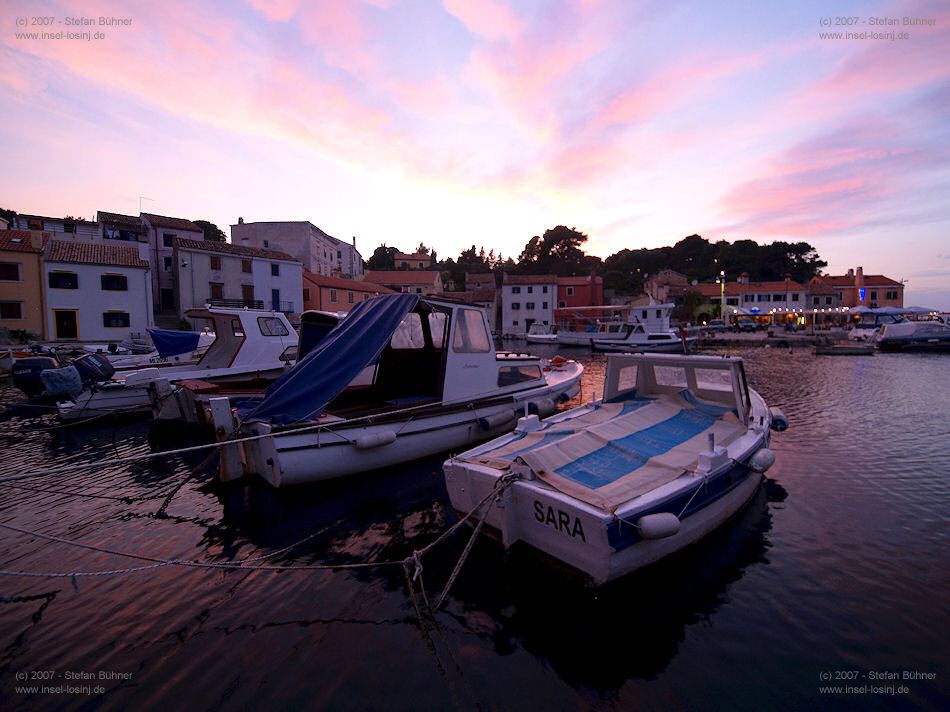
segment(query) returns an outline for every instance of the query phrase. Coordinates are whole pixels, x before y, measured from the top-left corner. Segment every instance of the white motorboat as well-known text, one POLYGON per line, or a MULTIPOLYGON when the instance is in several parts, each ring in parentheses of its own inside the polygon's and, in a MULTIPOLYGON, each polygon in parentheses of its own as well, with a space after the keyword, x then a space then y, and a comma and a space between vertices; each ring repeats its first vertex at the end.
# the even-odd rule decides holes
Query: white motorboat
MULTIPOLYGON (((446 299, 406 294, 383 295, 361 303, 312 351, 270 388, 264 400, 249 412, 239 414, 240 425, 235 444, 222 449, 221 479, 232 479, 246 472, 257 474, 276 487, 349 476, 470 445, 511 428, 519 414, 529 411, 546 415, 555 412, 558 403, 578 393, 583 366, 560 358, 549 362, 529 354, 495 353, 485 311, 446 299), (364 385, 352 384, 370 367, 373 378, 364 385)), ((214 421, 229 431, 232 423, 214 421)))
POLYGON ((874 344, 877 341, 883 326, 891 324, 904 323, 908 321, 905 317, 901 316, 901 310, 894 307, 885 307, 877 309, 871 309, 861 307, 851 310, 860 316, 848 333, 848 340, 874 344))
POLYGON ((592 341, 592 346, 595 350, 621 352, 658 352, 663 353, 688 352, 697 339, 695 335, 681 334, 671 328, 670 317, 676 305, 668 304, 652 304, 631 310, 628 317, 628 324, 621 338, 602 339, 596 336, 592 341))
POLYGON ((950 351, 950 326, 938 320, 928 321, 908 321, 884 324, 881 329, 877 342, 878 348, 883 351, 950 351))
POLYGON ((506 549, 521 541, 583 573, 599 584, 622 576, 692 544, 722 525, 749 501, 774 458, 769 446, 771 429, 784 430, 788 421, 778 409, 769 409, 759 394, 748 387, 741 358, 693 356, 609 355, 603 399, 541 420, 532 416, 522 417, 514 431, 448 460, 443 467, 451 503, 458 512, 467 513, 486 502, 470 521, 471 525, 484 518, 485 528, 500 536, 506 549))
POLYGON ((71 399, 59 404, 60 417, 72 419, 111 414, 149 411, 152 406, 150 392, 166 398, 173 393, 176 382, 188 379, 199 379, 212 383, 244 384, 262 388, 282 374, 296 357, 297 335, 284 314, 275 311, 207 306, 188 310, 185 315, 190 319, 209 321, 216 338, 195 364, 155 366, 133 370, 116 371, 110 380, 96 383, 71 399))
POLYGON ((593 339, 597 338, 602 340, 623 339, 628 323, 626 314, 630 311, 630 307, 604 306, 563 308, 556 310, 557 323, 556 332, 557 343, 563 346, 571 346, 590 347, 593 339))
POLYGON ((534 322, 530 327, 525 336, 525 340, 529 343, 544 344, 558 344, 558 339, 555 328, 551 325, 534 322))

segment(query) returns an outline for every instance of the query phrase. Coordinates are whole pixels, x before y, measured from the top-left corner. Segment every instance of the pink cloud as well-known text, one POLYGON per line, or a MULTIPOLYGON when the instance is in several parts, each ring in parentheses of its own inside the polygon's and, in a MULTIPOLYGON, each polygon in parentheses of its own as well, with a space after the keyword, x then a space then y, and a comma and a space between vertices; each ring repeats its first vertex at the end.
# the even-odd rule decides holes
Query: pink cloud
POLYGON ((523 33, 523 23, 510 8, 493 0, 443 0, 444 9, 461 21, 470 32, 490 40, 513 40, 523 33))
POLYGON ((248 0, 249 4, 264 15, 269 21, 285 22, 291 19, 297 12, 301 4, 301 0, 248 0))

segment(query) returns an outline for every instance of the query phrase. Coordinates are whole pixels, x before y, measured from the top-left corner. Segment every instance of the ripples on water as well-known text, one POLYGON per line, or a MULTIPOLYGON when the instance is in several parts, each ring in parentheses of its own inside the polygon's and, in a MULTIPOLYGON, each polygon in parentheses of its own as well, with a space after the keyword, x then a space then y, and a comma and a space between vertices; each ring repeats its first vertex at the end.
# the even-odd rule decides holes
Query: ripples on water
MULTIPOLYGON (((947 546, 950 358, 936 356, 814 357, 808 352, 744 350, 751 385, 790 416, 791 430, 772 436, 779 460, 749 507, 732 523, 682 555, 596 591, 520 549, 505 555, 492 541, 477 542, 428 640, 420 633, 401 569, 342 572, 299 571, 278 573, 160 568, 111 577, 50 579, 0 577, 0 699, 13 708, 244 708, 492 708, 745 709, 941 707, 947 694, 948 566, 947 546), (938 680, 906 682, 911 696, 819 695, 820 672, 840 670, 935 672, 938 680), (132 673, 131 680, 101 682, 107 691, 98 695, 24 695, 15 691, 15 673, 34 670, 132 673)), ((361 480, 275 492, 255 482, 222 486, 192 473, 204 456, 162 458, 132 465, 109 465, 109 458, 150 452, 145 423, 59 428, 52 418, 0 422, 0 477, 74 463, 103 460, 99 469, 0 484, 0 522, 89 544, 165 558, 231 561, 279 553, 261 563, 319 564, 401 559, 455 522, 441 479, 441 456, 361 480), (317 532, 296 549, 279 551, 317 532)), ((0 569, 35 572, 93 571, 149 565, 0 530, 0 569)), ((467 533, 427 557, 423 577, 430 595, 435 597, 461 553, 467 533)), ((605 358, 587 355, 581 402, 601 394, 605 358)), ((0 387, 0 400, 9 401, 14 392, 0 387)))

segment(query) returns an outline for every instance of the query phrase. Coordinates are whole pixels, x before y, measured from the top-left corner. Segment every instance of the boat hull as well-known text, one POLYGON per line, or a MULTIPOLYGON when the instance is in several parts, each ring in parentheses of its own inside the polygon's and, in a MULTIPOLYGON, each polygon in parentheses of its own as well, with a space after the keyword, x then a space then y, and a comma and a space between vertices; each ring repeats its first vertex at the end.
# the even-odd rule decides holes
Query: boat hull
MULTIPOLYGON (((573 568, 599 585, 631 573, 696 543, 720 527, 745 507, 761 484, 762 474, 749 466, 745 463, 731 463, 727 468, 706 477, 684 476, 684 484, 671 495, 619 510, 617 517, 530 480, 518 480, 502 494, 499 505, 490 508, 485 523, 497 531, 506 549, 520 542, 573 568), (679 530, 673 535, 658 539, 646 539, 639 536, 634 523, 644 516, 663 512, 682 513, 679 530)), ((497 471, 467 463, 460 465, 450 460, 444 467, 447 488, 453 507, 460 512, 468 512, 497 485, 497 471)), ((749 456, 768 443, 767 435, 753 449, 749 456)))
POLYGON ((381 415, 373 422, 340 422, 296 430, 272 432, 270 426, 258 422, 248 425, 244 434, 268 436, 241 444, 247 471, 260 476, 275 487, 330 480, 356 475, 432 455, 466 447, 509 431, 527 408, 544 416, 554 413, 557 403, 568 400, 579 392, 579 382, 583 369, 577 365, 569 375, 548 385, 513 394, 509 397, 442 408, 436 414, 421 416, 408 412, 381 415))
MULTIPOLYGON (((594 349, 599 351, 632 353, 636 352, 649 353, 681 353, 684 348, 683 343, 679 338, 662 341, 642 342, 622 341, 618 342, 595 340, 593 344, 594 349)), ((691 351, 696 338, 686 338, 686 350, 691 351)))

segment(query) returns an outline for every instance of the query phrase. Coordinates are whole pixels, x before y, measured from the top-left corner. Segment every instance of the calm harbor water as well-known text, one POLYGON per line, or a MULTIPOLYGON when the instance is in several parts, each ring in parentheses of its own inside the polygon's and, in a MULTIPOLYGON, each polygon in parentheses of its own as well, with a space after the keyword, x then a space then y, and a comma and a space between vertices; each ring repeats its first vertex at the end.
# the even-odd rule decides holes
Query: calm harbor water
MULTIPOLYGON (((936 356, 813 357, 808 351, 742 350, 751 385, 788 414, 792 428, 772 437, 778 460, 748 509, 718 533, 683 554, 597 591, 519 549, 506 554, 492 541, 478 541, 427 638, 421 633, 401 568, 379 570, 251 572, 161 566, 124 574, 54 578, 0 576, 0 706, 4 709, 542 709, 946 709, 950 668, 950 554, 947 522, 950 511, 950 357, 936 356), (89 692, 28 692, 23 686, 87 686, 89 692), (873 681, 877 673, 906 673, 921 679, 873 681), (830 685, 866 688, 865 692, 821 692, 830 685)), ((354 481, 275 492, 255 482, 219 485, 200 472, 203 453, 116 466, 109 459, 150 452, 147 424, 132 423, 62 428, 50 417, 0 422, 0 478, 95 459, 104 463, 97 469, 0 483, 0 524, 91 545, 160 558, 301 565, 400 559, 431 541, 455 521, 440 475, 441 456, 354 481)), ((0 528, 0 568, 8 572, 93 572, 151 565, 0 528)), ((431 598, 440 591, 468 538, 464 531, 425 559, 424 580, 431 598)), ((587 367, 582 398, 601 393, 604 358, 576 351, 587 367)), ((9 402, 16 393, 0 381, 0 401, 9 402)))

